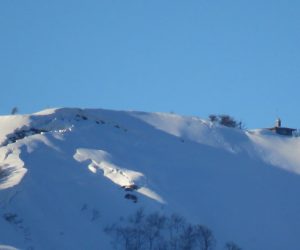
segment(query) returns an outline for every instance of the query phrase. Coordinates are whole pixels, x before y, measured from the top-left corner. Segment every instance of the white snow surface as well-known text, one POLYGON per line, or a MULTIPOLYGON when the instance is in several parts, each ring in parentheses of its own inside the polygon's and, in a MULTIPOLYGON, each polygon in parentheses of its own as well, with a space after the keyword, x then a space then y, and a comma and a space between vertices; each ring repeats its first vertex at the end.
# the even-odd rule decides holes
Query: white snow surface
POLYGON ((298 196, 300 189, 300 138, 280 136, 265 130, 257 130, 247 131, 220 126, 196 117, 186 117, 173 114, 120 111, 97 109, 60 108, 46 110, 30 115, 0 116, 0 249, 74 249, 112 249, 109 237, 102 231, 106 226, 118 221, 121 216, 125 217, 142 207, 148 212, 159 211, 166 214, 177 213, 183 216, 191 223, 199 223, 211 228, 217 240, 217 249, 222 249, 226 241, 234 241, 244 249, 255 250, 265 250, 300 249, 300 201, 298 196), (131 193, 137 197, 137 202, 124 198, 127 193, 123 187, 137 186, 131 193))

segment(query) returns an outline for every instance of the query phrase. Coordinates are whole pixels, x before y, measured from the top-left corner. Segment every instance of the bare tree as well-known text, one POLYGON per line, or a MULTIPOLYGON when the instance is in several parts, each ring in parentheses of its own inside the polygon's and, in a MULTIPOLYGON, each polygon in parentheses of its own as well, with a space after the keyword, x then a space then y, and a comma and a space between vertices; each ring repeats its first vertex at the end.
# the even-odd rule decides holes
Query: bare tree
POLYGON ((13 107, 11 111, 11 115, 14 115, 18 113, 19 111, 17 107, 13 107))
POLYGON ((241 121, 237 121, 232 117, 228 115, 224 114, 222 115, 218 115, 212 114, 210 115, 209 116, 209 120, 214 123, 217 123, 224 126, 235 128, 244 129, 245 127, 244 123, 241 121))
POLYGON ((134 250, 140 250, 144 249, 145 239, 144 234, 145 236, 144 225, 145 215, 143 209, 139 209, 134 215, 130 216, 124 225, 118 223, 111 226, 105 228, 105 232, 113 237, 112 245, 113 245, 115 249, 134 250))
POLYGON ((151 250, 159 248, 159 247, 163 242, 162 230, 165 228, 166 221, 166 217, 162 215, 161 215, 157 212, 156 212, 147 216, 145 223, 145 238, 147 239, 149 248, 147 249, 151 250))
MULTIPOLYGON (((162 215, 158 212, 151 213, 147 215, 145 214, 143 209, 139 209, 131 216, 109 227, 106 227, 105 232, 112 236, 113 240, 112 243, 115 249, 124 250, 194 250, 198 249, 203 250, 214 250, 216 243, 216 241, 211 230, 203 225, 193 225, 189 223, 181 216, 174 214, 169 217, 162 215)), ((242 250, 235 244, 230 242, 225 245, 225 250, 242 250)))
POLYGON ((221 115, 219 116, 220 118, 220 124, 225 126, 234 128, 237 127, 237 123, 234 118, 228 115, 221 115))
POLYGON ((173 250, 179 250, 179 244, 181 239, 180 238, 184 231, 187 223, 183 217, 177 214, 172 214, 168 220, 167 221, 167 227, 169 240, 170 249, 173 250))
POLYGON ((192 250, 196 246, 196 242, 195 227, 191 225, 187 225, 183 233, 180 238, 180 248, 178 249, 185 250, 192 250))
POLYGON ((129 217, 129 222, 131 227, 132 245, 133 243, 132 249, 136 250, 143 249, 144 249, 145 239, 145 226, 144 228, 145 222, 145 217, 146 217, 143 209, 141 208, 142 209, 138 209, 136 213, 133 216, 129 217))
POLYGON ((195 227, 195 231, 196 239, 198 243, 201 250, 211 250, 215 247, 216 241, 211 230, 208 228, 202 225, 196 225, 195 227))
POLYGON ((209 116, 209 120, 214 123, 215 122, 217 122, 219 120, 217 115, 212 114, 210 115, 209 116))

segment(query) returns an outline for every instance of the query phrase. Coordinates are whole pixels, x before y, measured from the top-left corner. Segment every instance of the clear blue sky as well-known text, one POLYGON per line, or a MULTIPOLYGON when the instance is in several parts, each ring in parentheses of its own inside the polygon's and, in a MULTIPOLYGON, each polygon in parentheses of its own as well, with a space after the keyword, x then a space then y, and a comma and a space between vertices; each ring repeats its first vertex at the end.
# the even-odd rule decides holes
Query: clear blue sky
POLYGON ((212 113, 226 113, 244 121, 249 128, 271 126, 277 116, 281 116, 284 125, 300 128, 300 116, 298 111, 300 87, 300 0, 254 0, 248 1, 226 0, 87 0, 83 1, 71 0, 0 0, 0 114, 9 114, 13 106, 18 106, 21 113, 30 113, 49 107, 60 107, 64 106, 169 112, 206 117, 212 113))

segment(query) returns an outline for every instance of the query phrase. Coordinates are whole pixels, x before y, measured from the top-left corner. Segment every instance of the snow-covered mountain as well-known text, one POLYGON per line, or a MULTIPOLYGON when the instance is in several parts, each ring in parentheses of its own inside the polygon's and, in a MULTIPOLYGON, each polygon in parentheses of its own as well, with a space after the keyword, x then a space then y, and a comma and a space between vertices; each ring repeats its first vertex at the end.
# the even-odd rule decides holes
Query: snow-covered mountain
POLYGON ((243 249, 254 250, 290 250, 300 249, 300 138, 280 136, 264 130, 255 130, 247 131, 225 127, 194 117, 186 117, 173 114, 63 108, 47 110, 30 115, 0 116, 0 249, 10 246, 19 249, 34 249, 53 250, 112 249, 111 238, 102 231, 106 226, 115 222, 122 216, 126 217, 142 207, 148 212, 157 211, 166 214, 176 213, 185 217, 189 222, 204 224, 212 230, 217 240, 216 249, 222 249, 226 241, 236 241, 243 249))

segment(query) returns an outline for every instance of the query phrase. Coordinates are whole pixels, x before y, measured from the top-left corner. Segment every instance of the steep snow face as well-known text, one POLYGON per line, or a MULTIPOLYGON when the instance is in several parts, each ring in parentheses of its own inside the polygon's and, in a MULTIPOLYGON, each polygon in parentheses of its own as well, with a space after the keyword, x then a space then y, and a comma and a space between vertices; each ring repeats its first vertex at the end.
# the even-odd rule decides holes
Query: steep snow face
POLYGON ((1 161, 0 170, 0 180, 1 178, 0 186, 0 190, 10 188, 18 184, 22 179, 27 171, 22 160, 21 160, 19 156, 20 154, 20 150, 13 147, 1 147, 0 150, 0 163, 1 161))
POLYGON ((217 249, 221 249, 226 241, 235 241, 244 249, 297 249, 300 244, 299 236, 300 230, 300 202, 298 196, 300 188, 300 138, 291 138, 277 135, 263 131, 245 131, 223 127, 195 117, 187 117, 171 114, 64 108, 47 110, 30 115, 0 117, 0 232, 0 245, 26 249, 111 249, 110 238, 102 231, 106 226, 118 221, 119 216, 125 217, 142 207, 149 211, 159 211, 166 214, 174 212, 180 214, 193 223, 203 224, 212 229, 218 242, 217 249))
POLYGON ((270 133, 263 133, 265 134, 259 133, 248 133, 249 138, 253 143, 257 150, 261 158, 266 162, 270 164, 284 169, 288 171, 300 174, 300 141, 299 137, 274 136, 274 134, 270 133))
POLYGON ((234 152, 234 146, 230 144, 230 141, 228 141, 224 138, 224 134, 229 133, 233 134, 238 134, 237 130, 233 133, 231 133, 231 129, 223 128, 223 132, 220 132, 220 127, 213 124, 213 123, 200 119, 196 117, 185 117, 174 114, 156 113, 148 114, 150 113, 133 113, 132 115, 137 118, 158 129, 175 136, 180 138, 183 140, 188 140, 199 143, 216 147, 220 147, 232 152, 234 152))

